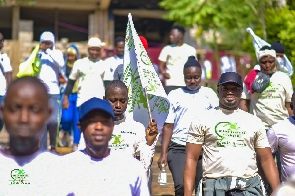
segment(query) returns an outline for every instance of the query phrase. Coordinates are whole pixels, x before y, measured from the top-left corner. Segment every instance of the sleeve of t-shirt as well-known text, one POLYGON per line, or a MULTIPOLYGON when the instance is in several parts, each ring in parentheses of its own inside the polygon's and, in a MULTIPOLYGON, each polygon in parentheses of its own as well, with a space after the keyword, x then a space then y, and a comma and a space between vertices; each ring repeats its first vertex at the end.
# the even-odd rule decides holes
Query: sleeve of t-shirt
POLYGON ((191 56, 195 56, 198 61, 197 56, 196 49, 195 48, 191 46, 190 49, 191 47, 190 54, 191 52, 191 56))
POLYGON ((254 148, 265 148, 270 147, 266 134, 265 128, 262 122, 263 121, 257 121, 256 123, 254 122, 252 122, 256 124, 257 128, 257 130, 255 134, 254 143, 254 148))
POLYGON ((189 128, 187 138, 187 143, 199 144, 203 144, 204 143, 205 135, 205 126, 203 125, 202 124, 201 120, 197 117, 195 118, 194 118, 189 128))
POLYGON ((208 92, 208 96, 210 103, 211 107, 213 108, 217 108, 219 105, 219 100, 216 93, 212 90, 214 89, 209 88, 208 92))
POLYGON ((167 60, 167 58, 169 54, 169 48, 168 47, 170 46, 165 46, 161 51, 159 56, 158 59, 159 61, 166 62, 167 60))
POLYGON ((283 84, 283 86, 285 89, 286 94, 286 98, 285 102, 289 102, 290 104, 292 97, 293 91, 293 87, 290 79, 286 74, 285 80, 285 84, 283 84))
POLYGON ((80 70, 79 69, 79 64, 80 60, 79 60, 75 62, 71 71, 70 76, 69 74, 69 79, 76 81, 78 79, 80 70))
POLYGON ((173 101, 174 102, 173 94, 171 91, 168 95, 168 99, 170 103, 169 112, 167 117, 165 123, 174 123, 175 119, 174 105, 173 101))
POLYGON ((1 58, 1 62, 0 62, 3 67, 3 71, 6 73, 8 72, 12 72, 12 68, 10 60, 8 56, 6 55, 8 54, 3 54, 0 58, 1 58))
POLYGON ((247 87, 246 86, 244 82, 243 84, 243 90, 242 94, 241 99, 250 100, 250 96, 251 96, 249 92, 248 91, 247 87))
POLYGON ((62 68, 65 64, 64 58, 62 52, 59 50, 46 50, 46 51, 51 57, 58 66, 60 68, 62 68))
POLYGON ((267 130, 267 134, 268 142, 269 142, 272 153, 275 153, 278 149, 278 138, 273 128, 274 127, 270 127, 268 131, 267 130))

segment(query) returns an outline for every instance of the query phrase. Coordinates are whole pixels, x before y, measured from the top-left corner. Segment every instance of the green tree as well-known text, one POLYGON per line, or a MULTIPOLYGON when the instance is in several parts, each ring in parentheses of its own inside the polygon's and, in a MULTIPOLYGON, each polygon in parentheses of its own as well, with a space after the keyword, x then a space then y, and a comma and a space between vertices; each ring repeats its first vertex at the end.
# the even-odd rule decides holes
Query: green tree
MULTIPOLYGON (((246 33, 245 29, 249 26, 252 26, 256 22, 257 24, 257 17, 259 23, 260 10, 256 8, 259 7, 259 0, 247 0, 243 1, 231 0, 162 0, 158 5, 169 12, 163 17, 168 20, 174 21, 182 25, 189 27, 195 24, 202 27, 203 30, 213 30, 213 42, 207 44, 211 44, 214 49, 216 60, 219 64, 219 49, 226 49, 230 48, 240 50, 242 47, 243 40, 245 39, 246 33), (217 44, 217 32, 223 41, 224 42, 217 44)), ((264 2, 264 0, 260 0, 264 2)))
MULTIPOLYGON (((295 22, 294 24, 295 18, 295 10, 290 9, 288 6, 283 8, 268 9, 266 12, 265 18, 266 22, 266 28, 268 35, 268 42, 271 43, 275 42, 276 40, 280 40, 280 42, 284 45, 286 54, 289 59, 294 67, 295 59, 295 41, 294 43, 295 37, 295 22)), ((295 74, 293 74, 292 81, 293 85, 295 85, 295 74)))

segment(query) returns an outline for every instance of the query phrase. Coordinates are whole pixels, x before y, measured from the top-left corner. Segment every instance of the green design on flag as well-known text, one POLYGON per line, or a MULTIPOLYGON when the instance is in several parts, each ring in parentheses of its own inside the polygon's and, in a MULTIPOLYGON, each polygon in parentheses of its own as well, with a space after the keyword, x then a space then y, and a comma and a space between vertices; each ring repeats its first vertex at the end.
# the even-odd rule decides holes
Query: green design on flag
POLYGON ((145 94, 144 89, 146 89, 150 106, 152 117, 156 119, 159 128, 162 127, 167 117, 170 105, 168 99, 161 82, 154 68, 152 63, 149 58, 147 53, 143 46, 135 29, 132 20, 131 14, 129 14, 128 17, 129 18, 126 30, 125 46, 124 59, 124 68, 123 81, 128 88, 128 93, 129 97, 128 102, 127 112, 133 115, 134 120, 142 123, 146 128, 149 121, 147 100, 145 94))

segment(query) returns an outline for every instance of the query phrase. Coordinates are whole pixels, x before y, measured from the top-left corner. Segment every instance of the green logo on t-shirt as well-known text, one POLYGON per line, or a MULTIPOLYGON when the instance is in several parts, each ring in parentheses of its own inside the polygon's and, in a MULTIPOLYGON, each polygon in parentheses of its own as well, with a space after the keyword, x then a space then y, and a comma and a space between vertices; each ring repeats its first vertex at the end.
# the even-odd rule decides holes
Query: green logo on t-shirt
POLYGON ((30 184, 29 180, 28 179, 28 173, 27 175, 23 169, 14 169, 10 172, 11 180, 8 181, 10 181, 10 185, 26 185, 30 184))
POLYGON ((240 128, 238 125, 238 123, 224 122, 219 122, 215 127, 215 132, 217 135, 218 136, 217 147, 225 147, 230 146, 235 147, 239 146, 242 147, 247 145, 244 142, 243 137, 246 133, 246 131, 240 130, 240 128))
POLYGON ((113 145, 122 144, 122 143, 124 140, 120 138, 123 136, 119 135, 114 135, 113 133, 112 138, 114 138, 114 141, 112 143, 113 145))
POLYGON ((262 99, 273 99, 280 98, 280 96, 278 94, 279 88, 276 86, 271 82, 270 82, 264 91, 260 94, 259 98, 262 99))

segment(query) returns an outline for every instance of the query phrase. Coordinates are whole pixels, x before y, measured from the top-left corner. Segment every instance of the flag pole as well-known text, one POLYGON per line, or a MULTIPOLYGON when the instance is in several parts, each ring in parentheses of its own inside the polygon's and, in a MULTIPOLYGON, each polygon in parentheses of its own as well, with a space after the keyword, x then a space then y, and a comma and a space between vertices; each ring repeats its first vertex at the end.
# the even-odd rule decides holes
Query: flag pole
POLYGON ((147 89, 145 86, 144 91, 146 98, 147 102, 147 106, 150 120, 150 122, 152 122, 152 118, 151 111, 150 107, 149 102, 147 91, 147 89))

